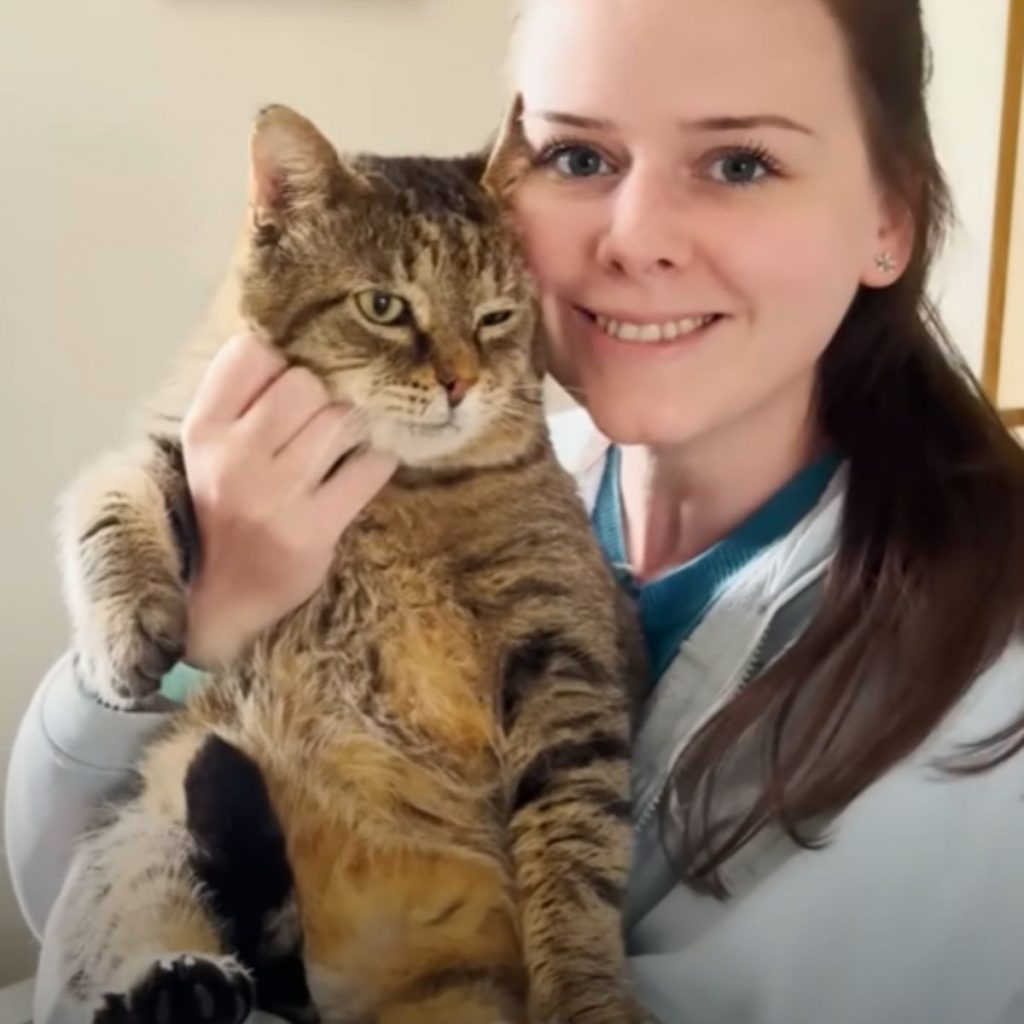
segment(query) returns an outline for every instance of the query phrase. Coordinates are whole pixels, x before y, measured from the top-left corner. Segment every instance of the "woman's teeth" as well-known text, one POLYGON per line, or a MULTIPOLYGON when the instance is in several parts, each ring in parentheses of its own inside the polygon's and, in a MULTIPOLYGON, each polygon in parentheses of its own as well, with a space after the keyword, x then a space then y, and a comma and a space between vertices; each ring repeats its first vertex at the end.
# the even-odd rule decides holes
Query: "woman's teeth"
POLYGON ((630 342, 656 342, 684 337, 706 326, 716 319, 716 315, 710 315, 684 318, 659 324, 640 324, 621 321, 597 314, 595 320, 604 332, 614 339, 630 342))

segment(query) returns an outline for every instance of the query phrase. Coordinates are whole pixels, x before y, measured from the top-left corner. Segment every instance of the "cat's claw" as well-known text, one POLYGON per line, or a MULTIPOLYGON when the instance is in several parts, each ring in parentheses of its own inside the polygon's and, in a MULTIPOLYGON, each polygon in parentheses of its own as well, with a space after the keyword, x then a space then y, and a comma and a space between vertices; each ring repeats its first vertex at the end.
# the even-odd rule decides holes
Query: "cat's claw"
POLYGON ((103 1003, 94 1015, 92 1024, 240 1024, 248 1018, 254 1004, 254 986, 247 972, 231 957, 211 957, 184 954, 157 960, 126 994, 108 993, 103 998, 103 1003))

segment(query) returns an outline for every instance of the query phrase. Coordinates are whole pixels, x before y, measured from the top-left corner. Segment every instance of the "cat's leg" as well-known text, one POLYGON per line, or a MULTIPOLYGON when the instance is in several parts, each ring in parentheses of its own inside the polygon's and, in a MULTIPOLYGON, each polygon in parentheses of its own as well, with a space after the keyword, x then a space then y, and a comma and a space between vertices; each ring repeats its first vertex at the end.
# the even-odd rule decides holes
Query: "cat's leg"
POLYGON ((252 986, 247 974, 234 957, 213 957, 182 955, 162 960, 150 965, 125 994, 106 994, 101 1007, 93 1014, 93 1024, 175 1024, 179 1021, 200 1024, 239 1024, 248 1018, 252 1005, 252 986))
POLYGON ((186 622, 185 588, 194 531, 180 444, 170 438, 154 438, 135 447, 106 457, 82 473, 62 498, 59 535, 64 585, 82 679, 102 700, 120 707, 156 692, 162 677, 184 651, 186 622))
POLYGON ((316 1024, 320 1017, 311 999, 304 959, 304 934, 293 875, 282 828, 271 802, 264 777, 257 763, 237 747, 215 734, 206 738, 190 762, 185 783, 188 832, 196 845, 192 865, 224 940, 254 973, 257 1007, 294 1024, 316 1024))
POLYGON ((193 1020, 216 1024, 240 1024, 254 1003, 255 989, 248 973, 239 960, 224 953, 218 928, 207 908, 191 864, 194 846, 185 826, 137 801, 125 806, 111 823, 87 836, 79 848, 69 877, 59 923, 63 986, 68 995, 92 1007, 96 1024, 161 1024, 166 1021, 193 1020))
POLYGON ((505 726, 509 752, 510 832, 530 989, 530 1019, 545 1024, 634 1024, 648 1019, 632 996, 626 973, 621 918, 632 838, 629 792, 630 721, 628 696, 617 675, 622 669, 613 661, 588 652, 585 641, 567 624, 563 630, 551 625, 521 637, 510 651, 505 672, 505 726))
POLYGON ((88 835, 79 848, 68 880, 60 924, 63 984, 67 994, 96 1007, 96 1024, 165 1024, 179 1020, 235 1024, 255 1005, 295 1024, 316 1024, 319 1018, 310 998, 303 959, 303 932, 284 836, 258 764, 220 736, 187 727, 170 731, 145 752, 141 772, 146 784, 137 797, 120 809, 110 823, 88 835))

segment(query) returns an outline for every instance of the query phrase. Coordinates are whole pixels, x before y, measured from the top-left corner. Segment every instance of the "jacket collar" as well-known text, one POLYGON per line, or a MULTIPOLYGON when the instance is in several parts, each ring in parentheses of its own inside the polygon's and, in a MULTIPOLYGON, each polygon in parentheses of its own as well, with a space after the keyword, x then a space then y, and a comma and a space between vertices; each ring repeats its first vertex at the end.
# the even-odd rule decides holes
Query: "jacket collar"
POLYGON ((549 431, 556 456, 561 464, 576 480, 582 498, 589 512, 593 510, 605 462, 611 442, 597 430, 586 411, 580 406, 553 412, 548 419, 549 431))
MULTIPOLYGON (((848 474, 845 464, 835 475, 816 507, 789 533, 757 558, 749 573, 741 575, 760 596, 755 603, 762 614, 777 603, 792 585, 817 565, 827 563, 836 549, 848 474)), ((589 512, 593 510, 611 442, 596 429, 585 410, 579 406, 552 414, 548 422, 554 448, 561 465, 576 478, 580 494, 589 512)), ((743 595, 749 592, 744 584, 743 595)))

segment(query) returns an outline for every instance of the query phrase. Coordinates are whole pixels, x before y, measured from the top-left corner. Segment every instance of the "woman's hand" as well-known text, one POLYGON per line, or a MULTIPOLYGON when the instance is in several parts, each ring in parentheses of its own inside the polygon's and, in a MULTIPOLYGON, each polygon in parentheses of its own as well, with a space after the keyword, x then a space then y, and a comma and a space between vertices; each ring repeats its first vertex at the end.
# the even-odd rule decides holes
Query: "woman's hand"
POLYGON ((203 668, 232 659, 251 639, 312 596, 325 577, 338 536, 393 474, 396 464, 392 457, 369 451, 353 453, 328 480, 323 479, 334 464, 364 441, 363 421, 356 412, 332 402, 321 380, 304 368, 288 367, 284 357, 250 334, 232 338, 213 359, 184 422, 182 431, 184 459, 200 537, 200 558, 189 589, 186 661, 203 668))

